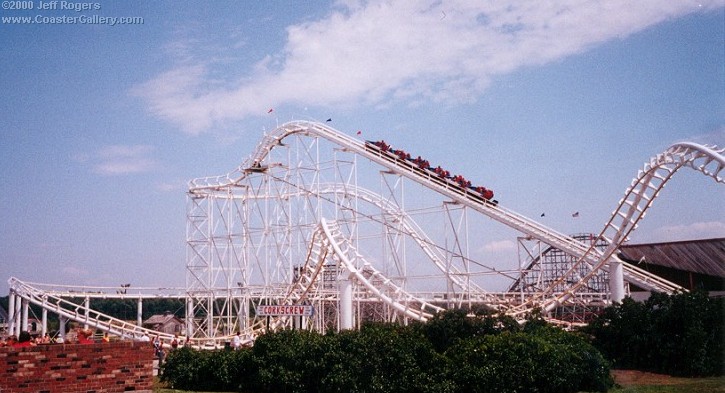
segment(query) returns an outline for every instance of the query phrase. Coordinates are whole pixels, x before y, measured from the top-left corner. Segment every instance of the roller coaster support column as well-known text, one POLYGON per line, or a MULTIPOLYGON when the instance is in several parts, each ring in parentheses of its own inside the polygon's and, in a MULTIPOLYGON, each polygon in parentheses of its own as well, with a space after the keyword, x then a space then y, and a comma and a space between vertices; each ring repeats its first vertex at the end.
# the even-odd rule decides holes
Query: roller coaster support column
POLYGON ((610 298, 612 302, 616 302, 621 303, 623 300, 625 295, 623 274, 623 270, 622 261, 610 260, 609 263, 609 276, 610 298))
POLYGON ((48 313, 46 308, 42 308, 42 315, 41 320, 42 318, 41 325, 41 337, 44 337, 47 332, 47 321, 48 313))
POLYGON ((143 306, 142 305, 142 299, 140 296, 137 301, 137 326, 142 326, 143 322, 142 315, 143 306))
POLYGON ((28 331, 28 325, 29 327, 28 320, 29 304, 28 300, 24 299, 22 299, 22 319, 20 328, 18 332, 23 331, 28 331))
POLYGON ((238 323, 237 330, 240 331, 246 331, 248 323, 247 322, 247 313, 248 307, 246 304, 245 297, 239 298, 239 310, 237 314, 237 319, 238 323))
POLYGON ((207 329, 206 332, 207 337, 211 337, 215 336, 214 325, 214 305, 215 301, 213 292, 210 291, 207 301, 206 307, 207 307, 206 325, 207 329))
POLYGON ((67 318, 63 316, 59 316, 59 332, 58 334, 65 344, 66 331, 66 328, 67 318))
POLYGON ((15 307, 15 335, 18 336, 22 330, 23 327, 22 322, 22 299, 20 296, 16 296, 15 307))
POLYGON ((340 276, 338 281, 339 285, 340 311, 340 330, 349 330, 353 328, 353 301, 352 303, 353 293, 352 282, 349 276, 340 276))
POLYGON ((89 317, 90 301, 90 297, 86 296, 84 302, 84 313, 85 317, 84 330, 88 330, 90 325, 89 324, 89 317))
POLYGON ((186 337, 188 338, 193 337, 194 332, 193 329, 193 323, 194 311, 193 298, 187 295, 186 302, 186 310, 185 314, 186 328, 186 337))
POLYGON ((8 319, 8 334, 12 336, 16 336, 15 329, 17 325, 16 320, 16 311, 15 307, 16 299, 15 293, 11 289, 9 296, 8 319))

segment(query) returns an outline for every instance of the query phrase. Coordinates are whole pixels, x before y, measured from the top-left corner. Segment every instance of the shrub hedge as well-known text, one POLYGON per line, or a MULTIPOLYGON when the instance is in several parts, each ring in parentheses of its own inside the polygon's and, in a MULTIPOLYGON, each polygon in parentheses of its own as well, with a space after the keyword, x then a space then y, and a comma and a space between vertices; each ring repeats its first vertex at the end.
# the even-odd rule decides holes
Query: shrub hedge
POLYGON ((612 385, 608 361, 581 335, 567 332, 536 322, 522 327, 506 318, 465 318, 465 311, 451 311, 441 314, 428 323, 403 326, 392 324, 367 324, 358 331, 322 334, 306 331, 285 330, 260 336, 253 347, 237 351, 222 350, 202 352, 184 348, 170 353, 163 367, 161 380, 178 389, 253 392, 381 392, 543 392, 605 391, 612 385))
POLYGON ((722 298, 711 298, 703 291, 669 295, 655 293, 646 302, 636 302, 629 298, 608 308, 580 333, 561 331, 534 317, 522 326, 509 318, 488 316, 483 309, 478 318, 469 318, 466 310, 452 310, 437 315, 425 324, 413 324, 404 327, 392 324, 370 324, 357 331, 347 331, 322 335, 306 331, 281 331, 260 336, 253 347, 239 351, 197 351, 180 348, 169 355, 163 369, 162 380, 180 389, 252 392, 551 392, 606 391, 612 384, 608 367, 643 370, 678 376, 725 376, 725 329, 725 308, 722 298))
POLYGON ((670 295, 655 293, 644 302, 636 302, 629 298, 624 299, 622 303, 609 307, 583 331, 593 336, 593 345, 601 351, 612 363, 613 367, 655 372, 677 376, 695 377, 702 376, 724 376, 725 340, 724 329, 725 319, 723 298, 710 298, 704 290, 670 295))

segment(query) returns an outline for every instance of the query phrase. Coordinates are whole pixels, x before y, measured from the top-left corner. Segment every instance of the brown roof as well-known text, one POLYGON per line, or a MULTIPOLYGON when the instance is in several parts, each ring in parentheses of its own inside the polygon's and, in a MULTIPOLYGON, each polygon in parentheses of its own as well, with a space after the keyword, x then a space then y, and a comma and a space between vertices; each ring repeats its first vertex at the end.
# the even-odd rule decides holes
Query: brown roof
POLYGON ((160 324, 162 325, 174 320, 177 322, 181 322, 181 320, 172 314, 158 314, 150 317, 142 323, 145 325, 156 325, 160 324))
POLYGON ((626 261, 636 264, 644 263, 713 276, 720 277, 725 277, 725 238, 710 239, 646 244, 630 244, 620 246, 620 256, 626 261))

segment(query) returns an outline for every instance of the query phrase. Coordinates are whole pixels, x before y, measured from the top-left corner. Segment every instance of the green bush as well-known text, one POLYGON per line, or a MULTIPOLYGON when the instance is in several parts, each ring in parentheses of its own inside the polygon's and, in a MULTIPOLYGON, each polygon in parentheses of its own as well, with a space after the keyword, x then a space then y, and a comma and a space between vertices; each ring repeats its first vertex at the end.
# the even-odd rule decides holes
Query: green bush
POLYGON ((723 375, 723 355, 724 351, 723 330, 724 319, 723 298, 709 298, 705 292, 696 291, 671 295, 656 293, 644 302, 636 302, 629 298, 625 298, 622 303, 609 307, 596 320, 583 330, 594 337, 593 343, 612 363, 615 368, 628 368, 680 376, 710 376, 723 375))
POLYGON ((254 362, 258 371, 257 375, 258 387, 260 391, 277 392, 313 392, 319 390, 319 383, 323 374, 323 358, 326 352, 323 341, 323 336, 311 331, 284 330, 263 335, 256 340, 252 350, 254 362))
POLYGON ((605 391, 611 384, 608 365, 601 354, 581 336, 551 327, 536 320, 521 327, 505 318, 467 318, 464 313, 454 311, 438 317, 430 324, 414 324, 410 326, 377 323, 363 326, 359 331, 346 331, 321 335, 314 332, 287 330, 270 333, 258 337, 253 348, 239 351, 199 351, 183 348, 170 353, 163 368, 162 380, 178 389, 197 390, 290 393, 318 392, 322 393, 355 392, 389 393, 404 392, 545 392, 605 391))
POLYGON ((257 371, 258 391, 284 392, 446 392, 439 376, 443 369, 443 358, 435 352, 429 342, 414 329, 390 324, 372 324, 363 327, 360 331, 349 331, 319 335, 313 332, 288 330, 266 334, 258 338, 252 350, 257 371))
POLYGON ((183 347, 170 352, 167 356, 164 363, 161 368, 160 381, 169 383, 173 388, 184 389, 190 389, 199 387, 201 381, 211 376, 207 372, 204 366, 205 358, 209 356, 211 352, 202 352, 183 347))
POLYGON ((394 324, 372 324, 362 327, 360 331, 343 332, 339 334, 331 334, 326 337, 334 350, 329 353, 326 359, 329 373, 324 380, 322 392, 441 392, 452 391, 442 376, 445 369, 445 359, 436 352, 428 340, 416 328, 399 326, 394 324))
POLYGON ((250 349, 243 349, 239 351, 218 350, 210 351, 201 351, 183 347, 170 352, 163 365, 160 380, 169 384, 176 389, 211 391, 241 391, 250 390, 255 387, 256 375, 250 349))
POLYGON ((419 327, 427 339, 440 354, 447 349, 461 340, 465 340, 486 335, 495 334, 505 331, 516 331, 520 329, 519 324, 511 318, 506 316, 497 316, 485 315, 473 318, 468 316, 469 311, 462 309, 454 309, 437 314, 424 324, 419 327))
POLYGON ((532 332, 513 332, 507 331, 497 335, 487 335, 460 342, 449 349, 446 354, 450 361, 449 377, 457 387, 459 392, 523 392, 560 393, 583 391, 598 391, 605 392, 613 383, 609 374, 608 364, 602 355, 581 337, 550 327, 545 327, 532 332))

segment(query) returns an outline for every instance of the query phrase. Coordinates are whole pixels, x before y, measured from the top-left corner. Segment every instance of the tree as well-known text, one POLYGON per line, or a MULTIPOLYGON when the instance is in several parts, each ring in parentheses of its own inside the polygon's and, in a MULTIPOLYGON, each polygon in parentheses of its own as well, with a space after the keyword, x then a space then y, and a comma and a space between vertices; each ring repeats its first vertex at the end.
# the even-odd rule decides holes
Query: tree
POLYGON ((621 304, 616 304, 605 309, 606 310, 583 330, 594 337, 593 343, 613 364, 617 368, 630 368, 682 376, 702 376, 723 375, 723 326, 724 322, 723 298, 710 298, 704 291, 682 292, 671 295, 654 292, 645 302, 638 302, 626 297, 621 304))

